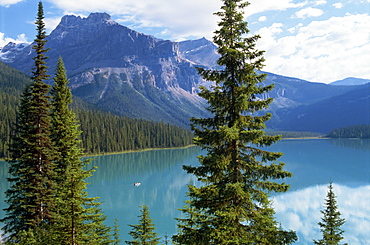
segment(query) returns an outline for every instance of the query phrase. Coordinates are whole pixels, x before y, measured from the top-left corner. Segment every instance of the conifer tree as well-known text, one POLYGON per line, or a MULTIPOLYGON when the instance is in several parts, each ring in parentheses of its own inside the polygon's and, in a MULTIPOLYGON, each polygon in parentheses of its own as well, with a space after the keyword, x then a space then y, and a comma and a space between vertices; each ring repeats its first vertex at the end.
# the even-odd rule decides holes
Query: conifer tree
POLYGON ((223 0, 223 5, 220 12, 215 14, 220 17, 219 30, 215 31, 214 42, 218 47, 218 52, 221 56, 218 60, 219 70, 211 70, 198 68, 198 72, 206 80, 215 82, 210 90, 202 86, 199 95, 208 101, 208 109, 214 116, 209 118, 191 118, 192 128, 195 135, 194 143, 207 151, 207 155, 199 157, 200 167, 184 166, 185 170, 190 174, 194 174, 202 184, 199 188, 189 184, 189 206, 183 210, 187 218, 179 219, 179 233, 172 238, 176 243, 183 244, 289 244, 298 239, 293 231, 284 231, 274 219, 274 211, 269 202, 269 192, 284 192, 288 190, 289 186, 283 182, 275 182, 287 177, 291 177, 291 173, 283 170, 284 163, 275 163, 282 153, 270 152, 262 148, 278 141, 281 136, 267 136, 264 131, 266 121, 270 119, 271 114, 264 114, 260 111, 267 108, 272 101, 271 97, 265 100, 263 95, 272 89, 274 85, 264 86, 263 82, 266 75, 256 72, 263 67, 263 51, 258 51, 255 46, 259 36, 250 36, 242 11, 249 3, 242 0, 223 0))
MULTIPOLYGON (((104 221, 104 217, 97 208, 100 204, 96 202, 96 198, 91 198, 87 196, 85 179, 91 176, 92 170, 84 170, 89 160, 81 161, 83 151, 80 147, 81 143, 79 139, 81 132, 75 114, 69 107, 72 101, 72 94, 68 84, 69 83, 62 58, 60 57, 56 68, 54 80, 54 85, 51 90, 52 100, 52 111, 51 115, 52 129, 51 137, 57 154, 55 160, 57 174, 55 180, 58 187, 55 223, 55 228, 59 235, 59 239, 60 244, 93 244, 97 238, 90 237, 91 229, 99 229, 99 225, 103 226, 100 230, 110 231, 102 222, 93 224, 97 219, 104 221)), ((104 242, 110 235, 102 233, 103 239, 98 238, 104 242)))
POLYGON ((114 220, 113 233, 113 245, 119 245, 121 241, 120 237, 119 239, 119 234, 120 228, 119 230, 118 220, 116 219, 114 220))
POLYGON ((337 202, 336 201, 336 197, 333 191, 332 183, 330 183, 328 187, 328 191, 325 206, 326 206, 325 210, 321 210, 322 215, 323 213, 322 222, 318 223, 323 236, 321 240, 314 240, 314 243, 320 245, 339 245, 341 240, 345 237, 341 236, 344 232, 340 227, 345 223, 345 219, 341 218, 341 214, 338 210, 337 202))
POLYGON ((141 214, 141 215, 137 216, 140 218, 139 223, 140 224, 134 225, 128 225, 133 228, 131 229, 133 230, 128 233, 132 236, 133 240, 131 241, 126 241, 125 240, 126 244, 137 245, 154 245, 159 244, 159 240, 158 234, 154 232, 155 228, 152 218, 150 217, 150 213, 147 206, 146 205, 142 205, 140 210, 141 214))
POLYGON ((45 45, 46 41, 45 26, 43 22, 43 6, 39 1, 37 19, 35 23, 37 27, 37 33, 34 46, 32 47, 35 51, 35 65, 33 70, 32 81, 26 87, 22 95, 17 117, 14 134, 11 139, 10 150, 11 155, 8 161, 10 163, 9 172, 10 176, 8 180, 11 184, 10 188, 6 191, 6 201, 10 206, 5 209, 6 215, 1 221, 6 224, 3 229, 6 235, 8 241, 19 241, 18 235, 23 231, 27 232, 45 229, 52 221, 52 211, 54 207, 54 194, 55 186, 53 181, 54 175, 54 153, 50 137, 50 105, 48 93, 50 88, 44 81, 48 78, 45 53, 47 52, 45 45))

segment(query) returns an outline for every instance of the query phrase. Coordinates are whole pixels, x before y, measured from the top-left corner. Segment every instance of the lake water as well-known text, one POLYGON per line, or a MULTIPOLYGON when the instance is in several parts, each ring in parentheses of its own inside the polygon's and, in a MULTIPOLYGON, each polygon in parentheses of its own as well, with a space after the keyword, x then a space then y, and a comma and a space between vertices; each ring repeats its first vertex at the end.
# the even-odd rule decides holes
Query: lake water
MULTIPOLYGON (((334 191, 337 196, 338 206, 346 222, 343 226, 345 241, 351 244, 370 244, 370 140, 334 139, 320 139, 316 140, 283 140, 268 149, 272 151, 283 152, 284 156, 280 160, 286 163, 286 170, 291 171, 294 176, 286 182, 291 183, 291 189, 287 193, 275 195, 273 202, 277 219, 285 229, 294 229, 300 238, 296 244, 312 244, 312 239, 319 239, 321 234, 317 224, 321 219, 321 212, 326 197, 327 185, 331 180, 334 184, 334 191)), ((98 170, 88 179, 90 183, 88 190, 90 196, 100 196, 104 213, 108 216, 107 224, 112 225, 114 219, 118 218, 122 240, 129 240, 130 236, 126 234, 132 229, 127 224, 138 224, 139 206, 144 204, 148 206, 157 229, 156 232, 163 236, 176 233, 176 222, 174 218, 182 215, 177 209, 183 207, 186 197, 187 185, 192 178, 182 170, 182 165, 198 165, 197 156, 203 153, 197 146, 184 149, 157 150, 95 157, 91 165, 98 166, 98 170), (135 181, 142 184, 138 187, 134 186, 135 181)), ((5 208, 3 191, 7 190, 8 186, 6 181, 7 169, 5 162, 0 162, 0 209, 5 208)), ((5 214, 1 210, 0 217, 5 214)))

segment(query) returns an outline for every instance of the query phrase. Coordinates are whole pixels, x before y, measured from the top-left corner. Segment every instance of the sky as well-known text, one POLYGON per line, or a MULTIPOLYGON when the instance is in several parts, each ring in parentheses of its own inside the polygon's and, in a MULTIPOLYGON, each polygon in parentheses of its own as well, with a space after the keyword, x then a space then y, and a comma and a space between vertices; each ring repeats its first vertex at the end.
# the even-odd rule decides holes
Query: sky
MULTIPOLYGON (((258 34, 262 37, 257 41, 257 48, 265 51, 265 64, 264 71, 286 76, 294 77, 313 82, 328 83, 350 77, 370 79, 370 0, 249 0, 250 5, 245 8, 245 16, 251 35, 258 34)), ((111 15, 113 20, 134 30, 160 38, 175 41, 189 40, 204 37, 212 41, 213 33, 217 28, 218 17, 212 14, 220 10, 221 0, 73 0, 43 0, 47 32, 50 33, 58 24, 62 16, 70 14, 86 17, 93 12, 105 12, 111 15)), ((0 48, 10 41, 17 42, 30 42, 34 39, 36 32, 34 23, 37 11, 38 0, 0 0, 0 48)))

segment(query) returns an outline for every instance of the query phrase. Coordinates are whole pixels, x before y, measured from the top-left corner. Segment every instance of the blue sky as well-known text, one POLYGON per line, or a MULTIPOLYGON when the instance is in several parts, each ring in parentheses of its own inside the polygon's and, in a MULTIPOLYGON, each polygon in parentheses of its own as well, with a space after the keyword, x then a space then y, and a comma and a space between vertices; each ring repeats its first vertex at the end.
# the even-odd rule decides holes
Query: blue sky
MULTIPOLYGON (((370 79, 370 0, 250 0, 250 4, 245 10, 249 28, 252 34, 260 34, 262 38, 258 42, 258 48, 266 51, 265 55, 266 61, 264 70, 282 75, 296 77, 310 81, 327 83, 349 77, 354 77, 370 79)), ((217 27, 217 17, 212 14, 221 7, 221 1, 214 0, 106 0, 44 0, 45 20, 48 34, 54 29, 63 15, 70 14, 86 17, 92 12, 105 12, 111 15, 113 20, 140 32, 161 38, 176 41, 205 37, 212 40, 213 32, 217 27)), ((31 42, 35 35, 35 27, 33 23, 37 12, 37 0, 0 0, 0 48, 10 41, 17 42, 31 42)))

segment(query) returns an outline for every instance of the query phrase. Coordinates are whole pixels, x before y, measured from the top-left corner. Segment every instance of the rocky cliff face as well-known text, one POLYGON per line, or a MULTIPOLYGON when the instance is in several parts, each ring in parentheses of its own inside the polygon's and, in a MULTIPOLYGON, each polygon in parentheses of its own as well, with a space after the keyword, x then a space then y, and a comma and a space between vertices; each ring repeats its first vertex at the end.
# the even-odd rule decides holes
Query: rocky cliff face
MULTIPOLYGON (((195 92, 202 79, 198 76, 194 66, 198 64, 185 57, 179 48, 179 43, 160 39, 134 31, 111 20, 110 15, 103 13, 92 13, 86 18, 69 15, 63 17, 60 23, 47 38, 48 56, 49 73, 52 74, 56 66, 58 57, 62 56, 75 94, 97 105, 101 106, 118 114, 158 121, 162 120, 184 126, 188 124, 188 117, 203 115, 205 111, 203 102, 195 92)), ((32 58, 34 54, 29 46, 17 54, 13 53, 14 58, 7 60, 8 64, 26 73, 32 70, 32 58)))
MULTIPOLYGON (((193 75, 197 75, 194 69, 186 69, 192 68, 193 64, 181 56, 178 43, 159 39, 134 31, 111 20, 110 15, 103 13, 91 13, 88 18, 83 18, 71 15, 64 16, 59 24, 56 28, 47 38, 47 47, 51 49, 48 53, 49 58, 48 63, 51 72, 54 70, 58 57, 62 56, 69 74, 74 75, 89 70, 94 70, 105 67, 124 68, 130 67, 131 70, 136 67, 139 73, 144 70, 150 71, 154 78, 154 85, 162 89, 168 89, 166 85, 171 86, 179 86, 191 92, 195 81, 193 75), (190 75, 191 79, 186 79, 190 75)), ((28 51, 17 54, 15 62, 7 62, 16 68, 25 72, 29 72, 32 67, 32 60, 33 54, 28 51)))

